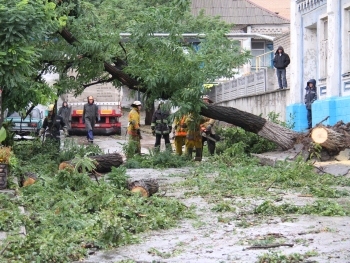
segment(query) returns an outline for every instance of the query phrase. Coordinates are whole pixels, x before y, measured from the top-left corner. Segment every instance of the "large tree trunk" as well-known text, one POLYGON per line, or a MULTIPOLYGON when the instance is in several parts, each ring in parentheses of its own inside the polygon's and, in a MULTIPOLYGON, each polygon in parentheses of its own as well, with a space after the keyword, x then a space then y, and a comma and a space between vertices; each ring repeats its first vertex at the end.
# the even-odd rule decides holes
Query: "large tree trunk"
POLYGON ((263 118, 247 112, 241 111, 235 108, 213 105, 209 105, 201 108, 201 114, 207 117, 218 120, 226 122, 242 128, 247 131, 255 133, 264 138, 276 143, 278 145, 284 150, 292 148, 299 134, 289 129, 269 121, 263 118))
POLYGON ((328 150, 338 152, 348 146, 347 143, 346 137, 349 138, 349 137, 334 130, 326 127, 322 125, 319 125, 313 129, 311 133, 311 137, 314 142, 319 144, 324 148, 328 150))

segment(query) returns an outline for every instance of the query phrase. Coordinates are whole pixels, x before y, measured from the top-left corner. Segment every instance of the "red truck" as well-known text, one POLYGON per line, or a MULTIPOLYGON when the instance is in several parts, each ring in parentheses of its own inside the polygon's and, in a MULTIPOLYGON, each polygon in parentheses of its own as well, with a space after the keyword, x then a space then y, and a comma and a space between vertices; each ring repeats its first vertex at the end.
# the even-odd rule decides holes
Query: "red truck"
POLYGON ((122 99, 122 88, 115 88, 111 83, 107 83, 103 84, 97 84, 86 88, 83 93, 75 97, 74 94, 66 94, 62 97, 67 101, 72 113, 71 118, 71 126, 68 132, 73 135, 86 135, 85 124, 82 123, 83 106, 87 101, 87 97, 91 95, 94 97, 95 104, 98 105, 101 121, 95 124, 94 134, 99 135, 106 135, 121 134, 121 123, 119 119, 122 115, 121 103, 122 99))

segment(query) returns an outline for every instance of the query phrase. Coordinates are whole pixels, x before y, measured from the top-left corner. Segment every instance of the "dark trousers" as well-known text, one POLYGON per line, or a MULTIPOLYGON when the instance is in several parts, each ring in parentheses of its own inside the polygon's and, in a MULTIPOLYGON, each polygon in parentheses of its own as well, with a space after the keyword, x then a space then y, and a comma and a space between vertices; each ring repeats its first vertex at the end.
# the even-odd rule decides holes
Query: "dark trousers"
POLYGON ((311 109, 307 109, 307 117, 308 125, 308 129, 311 129, 312 127, 312 113, 311 109))
POLYGON ((156 137, 155 148, 158 148, 156 147, 160 148, 161 140, 162 136, 163 136, 166 148, 169 149, 167 148, 171 147, 170 143, 169 134, 156 134, 156 137))
POLYGON ((286 70, 287 69, 276 69, 276 73, 278 81, 278 84, 280 89, 285 88, 287 88, 286 70))
MULTIPOLYGON (((210 154, 210 155, 214 155, 215 152, 216 142, 212 140, 206 138, 202 136, 202 147, 203 149, 204 142, 207 141, 208 149, 208 150, 210 154)), ((215 139, 215 136, 212 134, 207 134, 207 136, 209 136, 211 138, 215 139)))

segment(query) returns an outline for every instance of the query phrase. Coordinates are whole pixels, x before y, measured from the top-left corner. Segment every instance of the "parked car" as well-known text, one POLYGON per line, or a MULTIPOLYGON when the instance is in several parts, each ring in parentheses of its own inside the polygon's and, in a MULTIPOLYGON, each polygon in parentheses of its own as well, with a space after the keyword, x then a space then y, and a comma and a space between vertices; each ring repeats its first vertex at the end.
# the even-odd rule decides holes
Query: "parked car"
POLYGON ((12 125, 11 130, 17 134, 15 135, 24 136, 32 134, 38 134, 42 126, 43 122, 43 115, 42 110, 41 112, 39 108, 34 108, 28 116, 24 119, 22 119, 22 116, 17 112, 9 113, 7 116, 6 121, 8 121, 12 122, 12 125))

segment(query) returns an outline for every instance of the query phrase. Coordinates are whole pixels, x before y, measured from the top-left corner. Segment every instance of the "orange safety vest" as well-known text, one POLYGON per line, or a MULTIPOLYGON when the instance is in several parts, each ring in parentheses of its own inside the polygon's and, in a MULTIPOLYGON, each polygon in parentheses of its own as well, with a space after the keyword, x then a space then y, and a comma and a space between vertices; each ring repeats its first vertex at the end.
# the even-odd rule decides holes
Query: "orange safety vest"
POLYGON ((187 128, 184 128, 185 122, 185 116, 183 116, 181 120, 179 121, 181 122, 178 122, 175 133, 175 136, 184 137, 187 135, 187 128))

